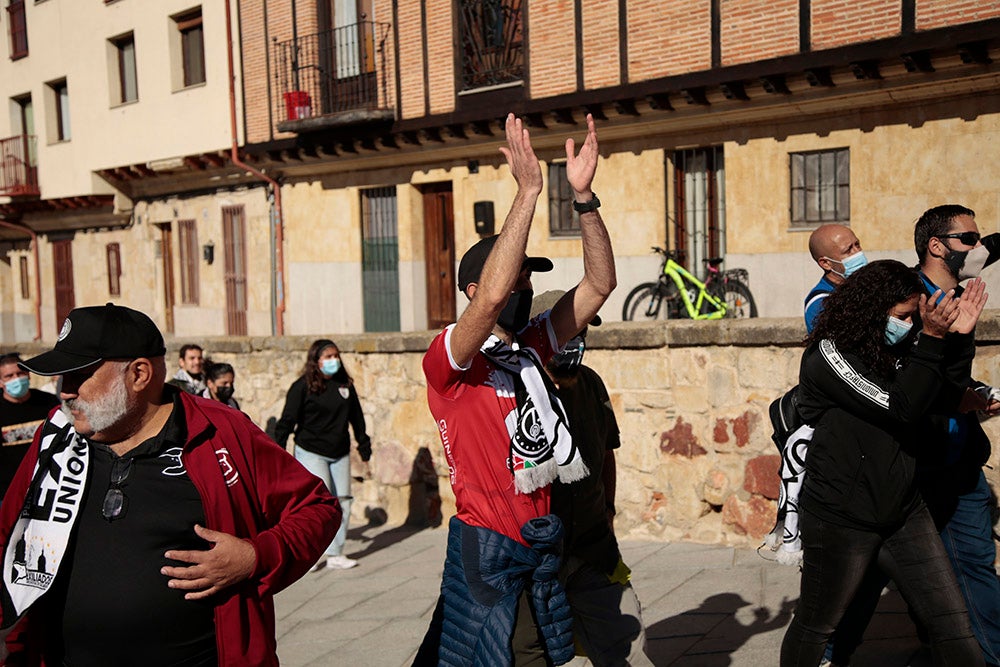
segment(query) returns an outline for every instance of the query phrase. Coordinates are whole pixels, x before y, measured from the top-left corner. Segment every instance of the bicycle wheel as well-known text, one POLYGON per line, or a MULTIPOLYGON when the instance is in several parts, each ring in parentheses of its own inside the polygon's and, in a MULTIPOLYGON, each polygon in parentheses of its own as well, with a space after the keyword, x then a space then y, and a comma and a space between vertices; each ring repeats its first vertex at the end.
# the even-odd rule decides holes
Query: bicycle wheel
POLYGON ((639 284, 627 296, 623 307, 622 316, 623 321, 640 321, 669 319, 671 307, 671 301, 667 292, 661 284, 652 282, 639 284))
POLYGON ((726 318, 736 318, 757 317, 758 313, 756 305, 748 286, 741 282, 733 280, 728 280, 722 287, 722 294, 719 296, 724 300, 727 309, 726 318))

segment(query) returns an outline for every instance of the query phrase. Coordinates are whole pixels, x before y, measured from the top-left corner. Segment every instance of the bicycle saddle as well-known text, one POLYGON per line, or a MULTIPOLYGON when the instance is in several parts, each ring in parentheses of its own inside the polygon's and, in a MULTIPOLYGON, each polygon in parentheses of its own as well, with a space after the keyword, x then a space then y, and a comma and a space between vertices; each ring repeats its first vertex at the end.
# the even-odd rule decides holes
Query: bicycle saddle
POLYGON ((718 257, 713 258, 708 258, 701 260, 706 264, 712 267, 717 267, 724 262, 724 258, 718 257))

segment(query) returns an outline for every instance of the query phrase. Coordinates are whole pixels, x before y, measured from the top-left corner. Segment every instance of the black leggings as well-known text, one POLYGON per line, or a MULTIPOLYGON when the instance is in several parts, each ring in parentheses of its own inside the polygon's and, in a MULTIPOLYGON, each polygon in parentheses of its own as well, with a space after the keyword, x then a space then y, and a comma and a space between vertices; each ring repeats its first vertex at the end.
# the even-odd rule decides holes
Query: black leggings
POLYGON ((924 506, 909 515, 900 527, 884 533, 848 527, 824 521, 805 510, 800 513, 800 524, 804 555, 799 599, 794 618, 785 635, 781 649, 781 667, 816 667, 820 662, 827 642, 852 599, 869 565, 884 551, 881 562, 918 620, 928 632, 934 664, 973 667, 985 664, 981 650, 972 632, 963 598, 932 518, 924 506))

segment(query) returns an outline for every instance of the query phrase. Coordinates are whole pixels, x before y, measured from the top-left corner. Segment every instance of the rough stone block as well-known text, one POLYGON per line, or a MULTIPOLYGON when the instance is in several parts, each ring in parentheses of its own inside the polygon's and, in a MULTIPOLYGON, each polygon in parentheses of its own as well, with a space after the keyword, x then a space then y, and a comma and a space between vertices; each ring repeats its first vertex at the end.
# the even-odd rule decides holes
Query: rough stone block
POLYGON ((774 503, 759 496, 753 496, 748 501, 744 501, 732 494, 724 503, 722 511, 723 522, 736 530, 739 534, 746 535, 755 540, 761 539, 770 531, 774 524, 776 508, 774 503))
POLYGON ((678 417, 674 426, 661 434, 660 448, 666 454, 674 454, 689 458, 705 455, 707 452, 699 443, 691 424, 678 417))
POLYGON ((752 494, 756 494, 771 500, 777 500, 780 493, 780 471, 781 459, 778 454, 759 456, 750 460, 746 464, 743 488, 752 494))

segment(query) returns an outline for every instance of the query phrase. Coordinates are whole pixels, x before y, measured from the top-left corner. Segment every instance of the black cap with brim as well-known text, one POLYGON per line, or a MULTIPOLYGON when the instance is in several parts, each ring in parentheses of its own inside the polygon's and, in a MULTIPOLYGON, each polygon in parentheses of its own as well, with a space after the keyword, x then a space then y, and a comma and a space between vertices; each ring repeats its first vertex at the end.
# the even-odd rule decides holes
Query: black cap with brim
POLYGON ((166 351, 162 335, 151 319, 142 312, 109 303, 103 306, 77 308, 70 312, 61 329, 54 349, 19 363, 21 367, 35 374, 46 376, 58 375, 85 369, 106 360, 117 359, 155 358, 164 355, 166 351))
MULTIPOLYGON (((463 256, 460 262, 458 274, 458 288, 464 292, 470 283, 478 283, 483 268, 489 255, 493 248, 499 235, 495 235, 480 240, 469 249, 463 256)), ((553 264, 550 259, 543 257, 526 257, 523 263, 534 272, 547 272, 553 270, 553 264)))

